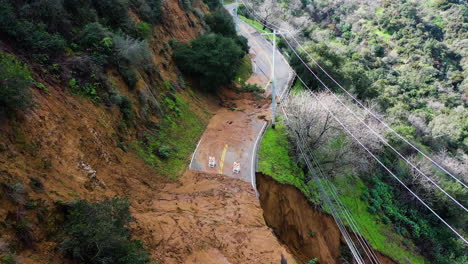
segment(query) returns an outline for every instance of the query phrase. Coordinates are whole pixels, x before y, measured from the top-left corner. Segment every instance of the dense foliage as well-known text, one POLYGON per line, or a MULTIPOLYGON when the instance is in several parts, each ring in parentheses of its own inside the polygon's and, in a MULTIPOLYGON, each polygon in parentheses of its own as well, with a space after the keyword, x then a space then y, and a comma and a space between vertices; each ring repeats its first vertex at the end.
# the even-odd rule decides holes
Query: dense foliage
POLYGON ((32 105, 32 96, 29 90, 29 88, 33 80, 27 67, 17 60, 14 56, 1 52, 0 53, 0 113, 6 111, 14 111, 25 108, 32 105))
POLYGON ((178 66, 184 73, 199 77, 203 86, 211 90, 230 83, 234 80, 237 71, 242 63, 242 59, 248 52, 249 47, 245 38, 236 34, 232 18, 224 12, 216 11, 206 17, 206 21, 213 33, 203 35, 186 44, 180 44, 174 54, 174 58, 178 66))
POLYGON ((112 102, 109 98, 115 91, 113 84, 108 81, 104 70, 110 66, 116 66, 125 81, 131 89, 136 86, 138 69, 148 69, 151 55, 146 38, 151 38, 153 25, 162 22, 161 0, 87 0, 83 1, 67 0, 12 1, 8 0, 0 0, 0 33, 6 38, 2 40, 9 42, 20 50, 25 57, 46 67, 43 71, 53 74, 67 85, 72 93, 89 97, 96 102, 112 102), (142 21, 137 21, 130 14, 129 10, 134 11, 142 21))
POLYGON ((61 248, 67 256, 81 263, 100 264, 114 263, 119 264, 141 264, 149 262, 149 257, 147 252, 143 250, 142 245, 139 241, 131 239, 130 232, 126 226, 132 219, 130 214, 128 200, 115 198, 114 199, 95 203, 89 203, 85 201, 78 201, 71 203, 65 218, 65 225, 64 230, 66 234, 66 238, 61 244, 61 248))
MULTIPOLYGON (((337 93, 342 93, 341 89, 313 62, 312 57, 334 78, 364 103, 372 105, 375 111, 394 129, 461 180, 468 181, 468 80, 466 76, 468 69, 468 57, 466 51, 468 8, 466 1, 450 0, 418 1, 360 0, 356 1, 336 0, 250 0, 256 11, 256 17, 267 23, 271 23, 297 33, 296 38, 304 45, 304 51, 288 38, 309 66, 328 87, 337 93)), ((368 166, 367 170, 355 173, 353 177, 362 177, 369 189, 369 210, 393 226, 395 231, 413 240, 423 254, 435 263, 464 263, 466 246, 455 238, 454 234, 417 201, 379 166, 368 166)), ((407 185, 462 234, 466 234, 467 215, 423 176, 405 163, 389 148, 385 147, 380 151, 376 151, 382 161, 407 185)), ((390 143, 422 171, 464 205, 468 202, 468 191, 395 136, 388 133, 383 134, 390 143)), ((280 45, 291 55, 291 65, 314 91, 319 92, 324 87, 294 55, 283 40, 280 45)), ((330 148, 324 143, 313 146, 323 167, 329 167, 328 162, 341 152, 330 153, 330 148)), ((352 167, 345 167, 344 172, 332 171, 331 176, 349 177, 348 171, 352 167)), ((348 116, 339 116, 352 128, 352 123, 360 123, 348 116)), ((343 139, 325 134, 324 142, 335 142, 343 139)), ((348 137, 342 145, 349 145, 352 139, 348 137)), ((325 122, 329 118, 325 114, 320 123, 325 122)), ((358 134, 361 140, 369 139, 358 134)), ((326 103, 333 108, 336 103, 326 103)))

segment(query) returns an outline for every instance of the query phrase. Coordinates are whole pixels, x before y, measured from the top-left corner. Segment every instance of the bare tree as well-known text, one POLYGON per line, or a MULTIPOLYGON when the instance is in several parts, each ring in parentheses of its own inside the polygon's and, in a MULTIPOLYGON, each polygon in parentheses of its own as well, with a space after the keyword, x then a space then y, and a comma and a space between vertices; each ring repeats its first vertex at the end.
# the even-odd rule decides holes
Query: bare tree
MULTIPOLYGON (((319 93, 315 94, 320 102, 320 104, 312 93, 308 91, 292 95, 285 104, 285 108, 288 114, 288 129, 292 135, 300 135, 305 144, 316 153, 316 158, 323 170, 331 176, 335 176, 345 171, 365 172, 369 172, 373 165, 371 158, 362 148, 362 147, 349 136, 329 112, 322 108, 321 104, 326 105, 335 116, 369 149, 376 154, 382 150, 382 144, 378 137, 374 134, 366 127, 352 116, 341 103, 339 103, 333 95, 329 93, 319 93)), ((380 135, 383 135, 384 127, 368 114, 363 112, 357 107, 343 98, 339 98, 346 103, 344 104, 364 120, 366 124, 380 135)))

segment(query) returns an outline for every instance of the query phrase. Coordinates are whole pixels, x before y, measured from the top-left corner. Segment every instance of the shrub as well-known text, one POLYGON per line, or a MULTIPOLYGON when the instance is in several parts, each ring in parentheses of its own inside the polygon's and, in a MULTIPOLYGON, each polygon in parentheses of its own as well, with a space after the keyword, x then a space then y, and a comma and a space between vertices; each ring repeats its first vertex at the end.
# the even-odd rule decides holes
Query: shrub
POLYGON ((237 70, 245 53, 239 45, 231 38, 224 37, 217 34, 207 34, 199 37, 188 44, 182 44, 175 51, 174 56, 176 63, 183 72, 201 77, 202 84, 206 87, 212 90, 218 86, 227 84, 233 81, 237 70))
POLYGON ((33 80, 29 71, 26 66, 19 62, 14 56, 0 52, 0 111, 14 111, 32 106, 32 96, 29 90, 29 86, 32 84, 33 80))
POLYGON ((168 159, 170 156, 172 151, 171 147, 166 145, 163 145, 158 148, 158 156, 164 159, 168 159))
POLYGON ((119 105, 121 113, 122 113, 124 119, 129 120, 133 118, 134 117, 133 110, 133 104, 131 100, 127 97, 126 96, 122 96, 121 99, 121 101, 119 105))
POLYGON ((103 17, 108 24, 114 27, 121 28, 125 28, 129 20, 128 9, 130 5, 128 0, 94 0, 94 5, 97 11, 99 16, 103 17))
POLYGON ((141 264, 149 262, 148 254, 142 247, 141 242, 131 239, 131 235, 126 226, 132 219, 130 213, 128 200, 115 198, 114 199, 95 203, 89 203, 86 201, 75 201, 70 204, 66 214, 64 228, 66 236, 65 240, 61 243, 60 247, 67 256, 81 263, 98 264, 105 264, 109 263, 122 264, 141 264))
POLYGON ((136 32, 137 37, 143 39, 149 39, 152 35, 152 27, 150 24, 143 22, 139 22, 136 26, 135 30, 136 32))
POLYGON ((137 82, 137 74, 135 70, 131 67, 121 65, 121 66, 118 67, 118 70, 125 82, 131 90, 135 89, 137 82))
POLYGON ((206 16, 205 20, 207 24, 210 28, 213 33, 216 33, 221 34, 225 36, 235 36, 236 34, 235 26, 233 20, 231 16, 225 13, 220 11, 216 11, 207 16, 206 16))
POLYGON ((103 26, 99 23, 95 22, 96 23, 91 23, 84 26, 84 27, 79 35, 78 43, 84 47, 87 48, 97 48, 101 46, 102 45, 107 46, 112 45, 112 41, 111 43, 106 45, 107 44, 103 42, 105 38, 107 38, 111 37, 111 33, 103 26))
POLYGON ((34 240, 34 236, 33 231, 30 225, 26 220, 22 219, 21 218, 14 226, 17 237, 18 237, 23 245, 27 247, 32 247, 34 240))
POLYGON ((123 64, 139 66, 144 66, 148 65, 151 61, 151 55, 148 44, 146 40, 137 40, 127 36, 116 35, 114 38, 114 45, 119 62, 119 64, 123 64))
POLYGON ((208 6, 210 10, 215 10, 221 7, 221 2, 218 0, 203 0, 204 3, 208 6))
POLYGON ((161 4, 161 0, 132 0, 132 5, 141 17, 144 20, 153 24, 157 24, 161 22, 162 20, 161 4))

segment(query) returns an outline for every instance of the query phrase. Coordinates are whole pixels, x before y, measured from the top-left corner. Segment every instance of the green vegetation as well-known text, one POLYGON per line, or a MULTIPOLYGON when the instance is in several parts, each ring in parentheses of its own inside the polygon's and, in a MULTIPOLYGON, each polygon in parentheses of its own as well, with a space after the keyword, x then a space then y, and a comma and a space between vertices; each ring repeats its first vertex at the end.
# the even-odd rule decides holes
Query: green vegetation
POLYGON ((115 198, 114 199, 95 203, 90 203, 84 200, 71 202, 68 206, 64 226, 64 230, 66 237, 60 245, 61 250, 70 258, 79 262, 94 264, 104 264, 108 263, 125 264, 138 264, 149 263, 149 254, 144 250, 140 241, 131 239, 131 234, 127 227, 128 223, 132 220, 129 208, 128 200, 115 198))
POLYGON ((259 156, 258 171, 272 177, 276 180, 281 183, 293 185, 302 191, 308 198, 309 194, 309 191, 304 182, 304 172, 292 158, 293 157, 291 145, 288 139, 287 132, 284 126, 278 124, 275 129, 270 128, 266 131, 261 143, 259 151, 259 156))
POLYGON ((211 28, 211 33, 200 36, 189 43, 185 44, 178 44, 174 53, 174 58, 179 68, 185 73, 199 78, 203 87, 209 90, 213 91, 223 85, 231 84, 235 79, 240 67, 245 67, 243 59, 249 50, 247 39, 236 34, 232 17, 224 11, 218 9, 206 17, 206 23, 211 28))
POLYGON ((140 142, 136 147, 138 154, 147 162, 158 170, 162 174, 174 179, 182 175, 188 164, 192 153, 207 124, 206 118, 199 116, 181 95, 176 94, 174 97, 166 97, 165 101, 168 108, 166 113, 165 120, 160 123, 159 129, 146 135, 144 141, 140 142))
POLYGON ((27 58, 44 66, 43 73, 50 73, 54 76, 69 84, 71 92, 88 97, 96 102, 108 102, 112 86, 108 81, 105 70, 110 66, 116 66, 125 81, 132 90, 137 83, 136 70, 141 69, 147 69, 151 62, 151 54, 146 40, 152 37, 153 26, 161 22, 160 0, 97 0, 74 1, 68 0, 57 3, 53 1, 30 1, 14 3, 7 0, 0 0, 0 32, 16 47, 24 52, 27 58), (128 13, 129 8, 138 14, 141 21, 137 22, 128 13))
POLYGON ((242 62, 236 73, 235 81, 239 83, 242 83, 246 81, 251 77, 252 73, 252 61, 249 55, 246 55, 242 60, 242 62))
MULTIPOLYGON (((468 32, 464 28, 468 6, 462 1, 451 0, 417 1, 381 1, 361 0, 348 2, 343 0, 320 0, 316 1, 302 1, 302 6, 263 1, 258 2, 258 10, 270 10, 271 14, 284 14, 291 26, 301 30, 300 38, 306 51, 334 78, 364 103, 375 104, 388 124, 419 148, 423 150, 460 179, 465 179, 468 164, 468 109, 466 101, 468 79, 464 75, 468 68, 462 43, 468 36, 468 32)), ((351 139, 332 136, 322 147, 311 144, 321 165, 327 172, 330 179, 362 180, 363 187, 369 188, 367 194, 355 199, 365 203, 354 209, 358 218, 366 215, 367 221, 361 220, 364 227, 372 229, 376 221, 384 223, 389 229, 377 227, 369 233, 380 234, 374 239, 376 247, 398 261, 423 262, 417 252, 432 263, 466 263, 466 246, 437 219, 421 205, 391 177, 375 163, 350 159, 361 172, 349 172, 330 169, 337 153, 354 153, 357 159, 356 149, 346 147, 353 144, 351 139), (332 145, 338 148, 331 152, 332 145)), ((452 226, 462 233, 466 233, 467 213, 458 208, 445 196, 402 161, 389 149, 385 147, 374 151, 384 163, 390 169, 452 226)), ((459 201, 467 201, 467 194, 460 185, 436 168, 399 138, 385 133, 385 137, 400 152, 459 201)), ((317 92, 323 89, 321 85, 302 64, 300 60, 291 55, 291 65, 312 90, 317 92)), ((331 80, 303 52, 302 56, 313 70, 338 96, 344 92, 331 80)), ((338 186, 344 200, 351 199, 347 184, 338 186)), ((342 117, 348 128, 359 122, 342 117)), ((273 23, 281 20, 272 15, 268 19, 273 23)), ((317 119, 325 120, 328 116, 324 115, 317 119)), ((294 54, 283 45, 288 54, 294 54)), ((344 166, 352 171, 353 167, 344 166)))
POLYGON ((219 10, 210 14, 205 17, 205 20, 207 24, 210 28, 212 32, 217 34, 221 34, 225 36, 235 36, 236 34, 234 22, 230 15, 219 10))
POLYGON ((222 85, 231 84, 235 77, 237 69, 239 68, 246 53, 246 51, 231 38, 216 34, 211 33, 199 37, 188 44, 181 44, 174 53, 174 57, 179 67, 184 73, 200 77, 202 85, 209 90, 214 90, 222 85))
MULTIPOLYGON (((271 31, 270 30, 266 28, 264 30, 263 25, 256 21, 248 18, 244 16, 240 15, 239 14, 239 18, 248 24, 253 27, 258 31, 261 33, 271 33, 271 31)), ((268 35, 265 37, 269 39, 272 41, 273 41, 273 35, 268 35)), ((276 40, 279 41, 279 40, 280 39, 276 40)))
POLYGON ((332 182, 340 192, 339 194, 342 202, 351 212, 363 236, 369 241, 373 248, 391 257, 398 262, 403 263, 408 260, 412 263, 425 263, 424 257, 419 256, 417 252, 416 246, 409 240, 403 236, 398 234, 394 234, 392 225, 383 218, 369 210, 369 205, 367 201, 362 199, 366 194, 367 188, 363 181, 359 178, 351 176, 337 177, 332 182))
POLYGON ((17 60, 14 56, 1 52, 0 53, 0 113, 4 111, 17 111, 32 106, 32 96, 29 89, 33 82, 32 77, 27 67, 17 60))

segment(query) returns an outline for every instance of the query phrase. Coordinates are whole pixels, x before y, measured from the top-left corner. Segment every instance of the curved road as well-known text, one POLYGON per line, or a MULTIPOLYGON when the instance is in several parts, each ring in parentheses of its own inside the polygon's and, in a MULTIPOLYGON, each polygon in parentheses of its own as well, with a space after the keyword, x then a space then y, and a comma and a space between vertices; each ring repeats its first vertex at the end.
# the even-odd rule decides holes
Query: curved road
MULTIPOLYGON (((233 111, 223 107, 210 121, 193 155, 189 169, 221 174, 237 178, 251 183, 255 189, 255 160, 256 144, 259 144, 259 138, 266 124, 260 117, 268 113, 270 104, 262 106, 255 101, 250 100, 236 100, 235 102, 242 111, 233 111), (215 156, 217 164, 215 168, 209 168, 208 163, 209 156, 215 156), (233 173, 233 162, 240 162, 241 170, 239 174, 233 173)), ((253 66, 253 73, 248 82, 256 83, 264 87, 266 96, 271 94, 272 55, 273 47, 269 41, 251 26, 239 19, 239 33, 248 39, 253 66)), ((276 50, 276 80, 278 97, 282 96, 286 91, 293 75, 292 70, 282 55, 276 50)), ((224 6, 232 15, 235 4, 224 6)))

